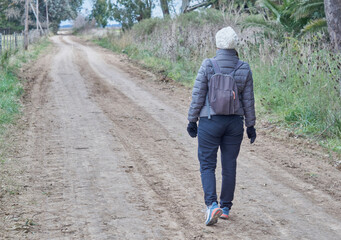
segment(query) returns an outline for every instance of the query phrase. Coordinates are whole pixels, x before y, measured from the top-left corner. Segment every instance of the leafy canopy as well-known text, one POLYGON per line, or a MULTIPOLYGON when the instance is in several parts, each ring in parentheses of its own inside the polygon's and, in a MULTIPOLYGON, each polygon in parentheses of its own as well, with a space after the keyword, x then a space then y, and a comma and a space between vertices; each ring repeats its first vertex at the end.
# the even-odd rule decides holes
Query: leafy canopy
MULTIPOLYGON (((49 18, 50 26, 55 33, 58 29, 59 25, 61 21, 71 19, 75 19, 83 3, 83 0, 48 0, 49 12, 49 18)), ((22 30, 24 23, 24 18, 25 0, 0 0, 0 28, 9 28, 13 30, 22 30)), ((45 0, 39 0, 39 11, 40 13, 39 18, 41 22, 46 21, 45 0)), ((30 21, 32 25, 29 27, 35 27, 35 18, 30 8, 29 7, 30 21)), ((33 6, 36 1, 32 1, 33 6)))
POLYGON ((284 33, 292 34, 295 36, 299 36, 308 32, 315 31, 324 30, 326 29, 326 25, 323 0, 286 0, 282 1, 268 0, 258 0, 256 3, 261 14, 262 15, 252 15, 245 20, 244 27, 262 27, 267 35, 281 39, 284 33))
POLYGON ((122 26, 123 30, 130 29, 133 25, 133 24, 142 20, 145 19, 151 18, 152 9, 153 9, 155 5, 154 4, 152 0, 117 0, 116 4, 113 5, 112 14, 113 18, 117 21, 122 24, 122 26))
POLYGON ((98 25, 104 28, 105 28, 108 23, 108 21, 111 17, 111 13, 112 5, 110 0, 109 1, 105 0, 96 0, 94 4, 92 12, 90 16, 90 19, 95 19, 98 25))

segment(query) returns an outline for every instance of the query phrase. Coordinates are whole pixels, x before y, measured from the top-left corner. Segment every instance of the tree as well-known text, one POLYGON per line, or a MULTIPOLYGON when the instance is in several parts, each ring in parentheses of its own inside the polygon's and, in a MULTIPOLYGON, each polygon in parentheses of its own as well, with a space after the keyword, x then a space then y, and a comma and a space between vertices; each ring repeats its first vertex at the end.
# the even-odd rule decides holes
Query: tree
MULTIPOLYGON (((22 30, 23 28, 25 18, 24 15, 25 4, 25 0, 0 0, 0 28, 9 28, 13 30, 22 30)), ((50 25, 55 33, 58 31, 59 25, 61 21, 71 19, 75 19, 83 3, 83 0, 48 0, 49 8, 49 19, 50 25)), ((39 7, 40 17, 42 22, 47 20, 46 11, 45 12, 46 5, 46 1, 40 1, 39 7)), ((35 19, 35 18, 30 7, 30 20, 35 19)), ((30 22, 30 29, 35 26, 30 22)))
POLYGON ((182 5, 180 11, 181 9, 181 13, 187 12, 186 11, 189 6, 190 2, 190 1, 191 0, 182 0, 182 5))
POLYGON ((95 27, 96 23, 96 20, 94 19, 90 20, 89 17, 84 16, 83 14, 79 14, 75 20, 73 20, 73 30, 76 32, 78 32, 91 29, 95 27))
POLYGON ((264 33, 268 36, 272 36, 278 40, 283 39, 283 34, 292 34, 295 36, 300 36, 308 32, 325 31, 326 29, 326 22, 324 18, 325 14, 322 6, 323 4, 323 0, 288 0, 280 3, 274 0, 258 0, 257 3, 261 9, 262 15, 252 15, 246 18, 243 23, 244 27, 260 27, 264 29, 264 33))
POLYGON ((334 45, 335 49, 341 51, 341 0, 324 0, 325 5, 324 3, 326 17, 328 28, 328 30, 332 44, 334 45))
POLYGON ((193 11, 199 8, 205 7, 204 8, 211 6, 212 8, 219 9, 219 5, 217 1, 215 0, 212 1, 204 1, 200 3, 195 4, 191 6, 187 6, 183 11, 184 13, 193 11))
POLYGON ((120 23, 121 23, 122 27, 123 30, 130 29, 133 25, 133 24, 142 20, 145 19, 151 18, 151 13, 154 6, 153 1, 151 0, 117 0, 116 4, 113 5, 112 14, 113 18, 120 23))
POLYGON ((163 15, 165 18, 168 14, 169 16, 169 9, 168 0, 160 0, 161 9, 162 9, 163 15))
POLYGON ((23 30, 24 20, 24 8, 25 0, 0 0, 0 29, 10 29, 13 31, 19 31, 23 30))
POLYGON ((74 19, 76 18, 81 7, 83 3, 83 0, 55 0, 51 1, 51 0, 49 2, 49 19, 50 25, 53 31, 53 32, 57 32, 59 28, 59 25, 61 21, 74 19))
POLYGON ((297 6, 297 8, 292 9, 292 12, 291 19, 293 19, 300 23, 301 33, 303 34, 309 32, 314 32, 322 30, 326 30, 327 25, 325 17, 325 12, 323 7, 324 3, 323 0, 299 0, 297 6))
POLYGON ((111 11, 112 5, 111 7, 111 2, 106 0, 95 0, 95 1, 92 12, 90 18, 91 19, 95 19, 98 25, 104 28, 105 28, 111 16, 111 11))
POLYGON ((28 17, 29 1, 27 0, 25 0, 25 24, 24 39, 24 49, 27 50, 28 50, 28 46, 29 42, 28 37, 28 24, 29 26, 28 22, 29 18, 28 17))

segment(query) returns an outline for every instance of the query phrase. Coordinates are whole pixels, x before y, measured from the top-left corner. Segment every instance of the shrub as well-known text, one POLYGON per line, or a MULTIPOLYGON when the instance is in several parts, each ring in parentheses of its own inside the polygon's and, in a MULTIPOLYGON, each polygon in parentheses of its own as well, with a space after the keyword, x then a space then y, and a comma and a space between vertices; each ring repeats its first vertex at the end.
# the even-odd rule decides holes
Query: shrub
POLYGON ((80 32, 89 30, 94 28, 96 24, 95 18, 91 20, 84 16, 84 15, 81 14, 77 16, 77 17, 73 22, 73 31, 76 32, 80 32))

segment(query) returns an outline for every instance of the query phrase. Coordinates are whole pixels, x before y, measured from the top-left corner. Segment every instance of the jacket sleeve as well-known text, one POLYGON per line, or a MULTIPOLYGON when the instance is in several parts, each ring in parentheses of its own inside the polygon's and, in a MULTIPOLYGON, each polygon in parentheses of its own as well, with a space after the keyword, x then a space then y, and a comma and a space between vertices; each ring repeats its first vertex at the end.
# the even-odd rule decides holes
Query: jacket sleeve
POLYGON ((198 119, 200 114, 201 108, 204 106, 207 92, 208 90, 208 82, 206 70, 207 63, 207 59, 205 59, 202 63, 197 75, 192 92, 192 99, 188 113, 188 118, 189 122, 197 122, 198 119))
POLYGON ((255 125, 256 122, 255 107, 254 93, 253 86, 253 79, 251 70, 250 69, 246 82, 245 87, 242 93, 242 98, 243 108, 245 116, 245 123, 246 127, 250 127, 255 125))

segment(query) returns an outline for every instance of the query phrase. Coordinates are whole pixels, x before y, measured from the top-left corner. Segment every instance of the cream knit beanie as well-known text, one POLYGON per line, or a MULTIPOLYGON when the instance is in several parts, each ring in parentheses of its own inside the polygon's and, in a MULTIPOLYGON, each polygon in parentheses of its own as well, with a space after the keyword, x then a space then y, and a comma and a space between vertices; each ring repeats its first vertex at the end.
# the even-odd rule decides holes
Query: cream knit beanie
POLYGON ((223 28, 217 32, 215 37, 216 39, 216 47, 220 49, 235 49, 237 46, 239 40, 237 35, 235 31, 230 27, 226 27, 224 28, 223 28))

